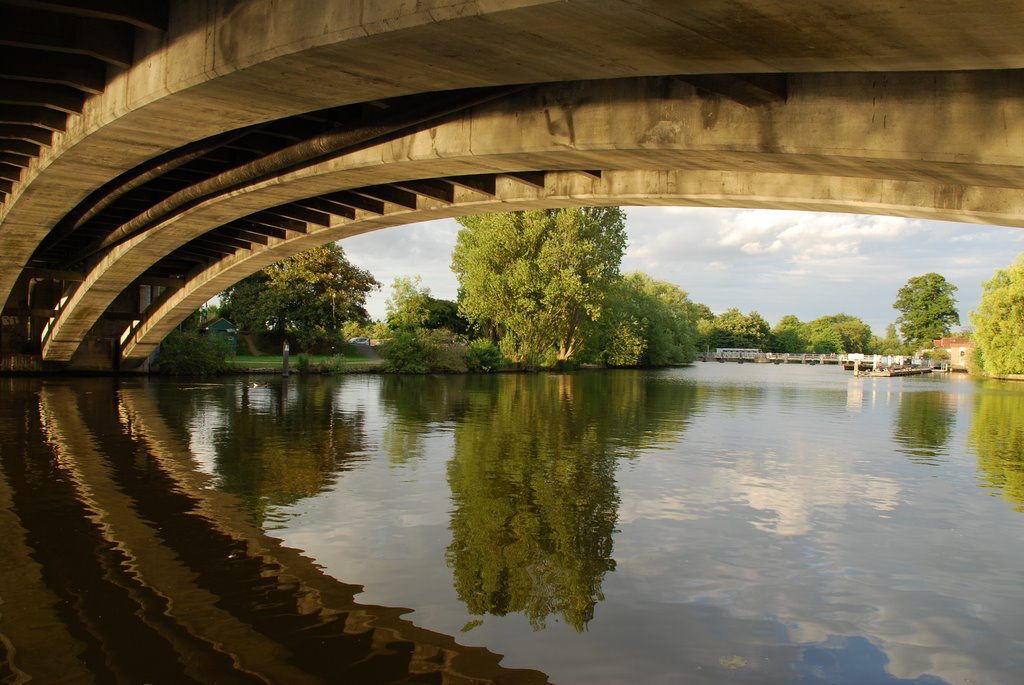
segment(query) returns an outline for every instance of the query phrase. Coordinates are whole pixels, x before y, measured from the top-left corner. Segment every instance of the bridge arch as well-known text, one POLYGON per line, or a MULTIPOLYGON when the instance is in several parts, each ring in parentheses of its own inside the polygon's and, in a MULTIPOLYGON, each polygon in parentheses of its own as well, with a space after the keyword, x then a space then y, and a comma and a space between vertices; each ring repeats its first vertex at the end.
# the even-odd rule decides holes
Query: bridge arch
POLYGON ((887 76, 884 83, 861 74, 816 74, 790 78, 786 99, 753 106, 712 94, 674 78, 619 79, 538 86, 496 98, 434 124, 270 176, 229 185, 172 210, 110 248, 88 271, 81 286, 66 300, 44 334, 43 359, 65 362, 112 301, 163 257, 238 220, 258 222, 269 212, 285 218, 294 235, 244 249, 262 256, 236 260, 233 251, 198 272, 207 275, 231 261, 217 282, 227 288, 226 273, 238 279, 298 248, 387 225, 499 208, 591 203, 710 205, 849 211, 1024 226, 1024 154, 1006 143, 1006 130, 988 125, 964 126, 960 121, 989 122, 1004 116, 1024 122, 1024 101, 1013 98, 1012 83, 991 74, 930 75, 887 76), (590 186, 557 183, 550 188, 538 173, 580 171, 590 186), (961 115, 951 118, 944 108, 951 92, 986 92, 986 97, 957 103, 961 115), (501 184, 506 196, 485 188, 499 177, 521 181, 501 184), (536 184, 542 194, 527 198, 513 187, 536 184), (843 93, 841 109, 826 107, 829 92, 843 93))
MULTIPOLYGON (((695 206, 753 208, 785 208, 815 211, 836 211, 836 201, 813 196, 807 186, 762 174, 747 174, 741 177, 715 172, 699 174, 670 171, 552 171, 538 175, 514 174, 474 177, 482 183, 494 183, 495 195, 483 198, 473 190, 459 189, 451 202, 423 196, 415 210, 398 206, 383 216, 338 223, 329 227, 310 227, 308 232, 232 254, 193 274, 184 284, 127 327, 120 338, 122 359, 127 368, 141 364, 155 351, 163 339, 187 316, 223 290, 265 266, 310 247, 374 230, 469 214, 526 209, 628 204, 638 206, 695 206), (764 197, 766 188, 782 185, 764 197)), ((832 177, 833 187, 842 189, 845 211, 855 206, 862 213, 915 216, 921 208, 896 204, 905 189, 884 188, 884 184, 832 177)))
MULTIPOLYGON (((50 114, 0 129, 0 300, 38 323, 41 357, 59 363, 72 363, 82 341, 133 287, 146 280, 198 298, 201 275, 232 263, 232 275, 320 238, 471 211, 560 203, 682 204, 852 211, 1021 226, 1024 144, 1015 133, 1024 119, 1024 50, 1015 32, 1020 9, 953 0, 937 14, 929 2, 915 0, 881 11, 872 0, 850 0, 841 18, 825 8, 770 7, 752 0, 700 4, 546 0, 341 3, 310 0, 296 17, 272 1, 168 0, 163 20, 147 10, 114 18, 135 27, 132 41, 88 48, 108 65, 103 78, 63 36, 46 37, 46 12, 82 13, 80 3, 50 3, 22 15, 40 20, 38 54, 52 50, 63 58, 12 67, 4 78, 35 83, 41 73, 87 95, 75 106, 47 88, 5 88, 3 97, 41 97, 50 114), (266 138, 316 143, 331 135, 346 135, 362 126, 362 137, 282 165, 283 144, 266 138), (50 302, 31 306, 23 284, 37 272, 68 288, 50 302), (253 177, 235 177, 246 165, 264 169, 253 177)), ((131 353, 179 310, 146 324, 165 302, 132 316, 131 353)), ((34 109, 17 106, 0 117, 28 117, 34 109)))

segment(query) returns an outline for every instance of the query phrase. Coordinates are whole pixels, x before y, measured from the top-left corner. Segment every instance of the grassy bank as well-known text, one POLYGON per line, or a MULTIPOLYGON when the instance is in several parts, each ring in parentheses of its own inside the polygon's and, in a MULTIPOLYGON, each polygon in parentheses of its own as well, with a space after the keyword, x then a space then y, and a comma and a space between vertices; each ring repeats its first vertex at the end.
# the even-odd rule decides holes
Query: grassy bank
MULTIPOLYGON (((319 355, 289 354, 289 371, 294 372, 325 373, 337 372, 341 373, 375 368, 381 364, 381 359, 355 354, 319 355)), ((228 358, 227 362, 230 369, 242 372, 279 372, 283 370, 283 355, 237 355, 228 358)))

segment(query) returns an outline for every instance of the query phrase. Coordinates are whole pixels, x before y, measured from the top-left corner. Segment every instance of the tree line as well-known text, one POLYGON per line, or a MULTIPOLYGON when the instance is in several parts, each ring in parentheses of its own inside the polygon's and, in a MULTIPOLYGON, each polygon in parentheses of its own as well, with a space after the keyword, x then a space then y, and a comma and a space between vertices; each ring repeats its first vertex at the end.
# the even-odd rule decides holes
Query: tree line
MULTIPOLYGON (((328 244, 288 258, 251 275, 222 293, 219 314, 235 323, 239 329, 292 339, 301 351, 336 351, 355 335, 379 340, 387 369, 400 372, 451 371, 487 371, 507 366, 544 368, 594 364, 615 367, 659 366, 690 363, 699 355, 724 347, 755 348, 768 352, 817 353, 915 354, 960 325, 954 286, 938 273, 912 277, 898 292, 893 306, 900 314, 880 337, 862 319, 842 312, 804 322, 794 315, 783 316, 773 328, 756 310, 745 314, 735 307, 717 315, 678 286, 643 273, 620 273, 626 242, 625 212, 616 206, 533 210, 462 217, 451 265, 460 285, 458 301, 434 298, 418 277, 400 277, 393 282, 385 321, 372 322, 366 310, 366 297, 381 285, 370 273, 349 263, 339 244, 328 244)), ((1024 268, 1020 262, 986 284, 986 295, 973 320, 987 371, 1002 374, 1024 355, 1021 338, 1005 332, 1024 268)))

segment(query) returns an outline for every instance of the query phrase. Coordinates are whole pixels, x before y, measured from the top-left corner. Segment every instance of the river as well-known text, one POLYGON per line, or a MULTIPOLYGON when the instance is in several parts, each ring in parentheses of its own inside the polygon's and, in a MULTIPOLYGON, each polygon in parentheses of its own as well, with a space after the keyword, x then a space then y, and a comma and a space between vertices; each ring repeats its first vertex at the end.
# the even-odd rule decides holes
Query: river
POLYGON ((177 382, 151 379, 0 378, 0 683, 445 683, 674 684, 679 683, 1012 684, 1024 669, 1024 385, 959 377, 856 378, 836 367, 709 363, 658 371, 589 371, 566 374, 398 377, 363 375, 177 382))

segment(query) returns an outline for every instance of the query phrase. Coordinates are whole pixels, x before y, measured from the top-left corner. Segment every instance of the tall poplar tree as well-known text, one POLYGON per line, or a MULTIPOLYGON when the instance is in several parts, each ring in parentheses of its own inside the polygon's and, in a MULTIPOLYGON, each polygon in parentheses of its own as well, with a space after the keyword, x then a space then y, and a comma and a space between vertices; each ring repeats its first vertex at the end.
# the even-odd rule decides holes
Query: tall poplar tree
POLYGON ((552 350, 559 360, 568 360, 579 347, 589 323, 598 318, 607 292, 619 273, 619 265, 626 246, 625 213, 617 207, 525 211, 463 217, 459 221, 462 225, 453 254, 452 266, 462 289, 460 313, 473 323, 496 326, 501 336, 500 343, 505 354, 516 361, 539 363, 552 350))

